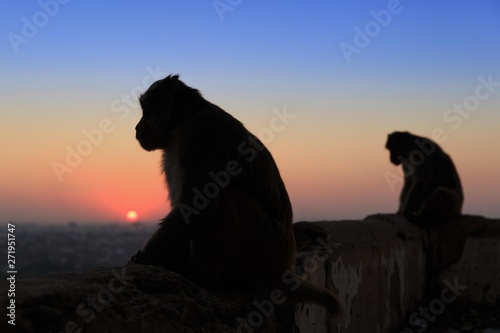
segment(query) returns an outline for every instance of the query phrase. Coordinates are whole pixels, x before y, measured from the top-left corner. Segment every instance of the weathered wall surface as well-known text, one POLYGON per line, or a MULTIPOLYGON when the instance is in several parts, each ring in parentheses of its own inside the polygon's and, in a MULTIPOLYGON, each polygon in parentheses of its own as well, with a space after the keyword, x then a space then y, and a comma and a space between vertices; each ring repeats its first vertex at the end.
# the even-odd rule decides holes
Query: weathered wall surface
POLYGON ((310 279, 331 289, 338 295, 346 310, 344 317, 331 324, 326 321, 324 310, 314 305, 302 304, 297 311, 296 324, 300 332, 401 332, 402 327, 411 327, 415 323, 438 316, 444 312, 447 306, 472 305, 476 303, 491 305, 500 302, 500 220, 491 220, 476 216, 464 216, 449 223, 426 231, 417 228, 400 217, 392 215, 372 215, 361 221, 351 221, 304 223, 296 225, 299 241, 304 243, 301 261, 308 264, 303 266, 310 279), (321 264, 314 266, 310 263, 315 257, 312 242, 328 238, 335 250, 326 260, 315 260, 321 264))
MULTIPOLYGON (((343 317, 329 320, 323 308, 309 304, 299 304, 295 311, 295 322, 290 324, 293 312, 269 304, 265 295, 206 290, 173 272, 151 266, 133 265, 111 268, 102 268, 79 274, 61 274, 35 279, 16 281, 16 327, 9 326, 4 318, 0 323, 0 331, 5 332, 235 332, 307 332, 400 332, 402 327, 408 325, 408 318, 418 319, 420 315, 416 311, 423 303, 433 311, 452 303, 470 303, 494 304, 500 300, 500 220, 490 220, 474 216, 465 216, 446 226, 425 232, 394 215, 374 215, 360 221, 297 223, 295 227, 300 253, 298 260, 298 273, 331 290, 338 296, 345 310, 343 317)), ((0 301, 4 305, 8 287, 4 280, 0 284, 0 301)))
MULTIPOLYGON (((326 285, 338 295, 346 311, 343 317, 336 324, 327 329, 323 310, 313 305, 302 305, 296 316, 296 322, 300 332, 392 332, 401 327, 409 311, 413 309, 424 294, 425 286, 425 254, 423 246, 425 236, 419 229, 398 217, 380 216, 369 217, 362 221, 321 222, 316 224, 317 234, 316 239, 330 236, 330 242, 338 244, 334 253, 316 270, 310 273, 312 281, 326 280, 326 285)), ((308 228, 306 224, 295 228, 299 230, 308 228)), ((314 253, 308 252, 301 254, 314 257, 314 253)))
POLYGON ((474 303, 480 303, 492 305, 500 301, 500 220, 490 220, 479 217, 467 216, 463 218, 463 223, 466 229, 467 237, 464 248, 463 253, 458 261, 443 270, 439 274, 439 281, 454 281, 456 278, 460 284, 465 286, 460 292, 462 299, 474 303))

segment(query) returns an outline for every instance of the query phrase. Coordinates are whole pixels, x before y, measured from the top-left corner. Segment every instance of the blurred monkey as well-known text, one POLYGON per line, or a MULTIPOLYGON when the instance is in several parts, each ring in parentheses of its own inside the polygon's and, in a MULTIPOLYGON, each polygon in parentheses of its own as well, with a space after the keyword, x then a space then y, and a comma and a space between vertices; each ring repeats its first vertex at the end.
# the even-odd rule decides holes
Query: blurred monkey
POLYGON ((452 160, 437 144, 428 139, 414 135, 408 132, 395 132, 388 135, 386 147, 390 152, 390 159, 393 164, 402 166, 404 173, 404 185, 400 197, 400 203, 398 213, 403 215, 409 220, 420 226, 424 226, 433 222, 452 218, 460 215, 464 198, 459 176, 452 160))

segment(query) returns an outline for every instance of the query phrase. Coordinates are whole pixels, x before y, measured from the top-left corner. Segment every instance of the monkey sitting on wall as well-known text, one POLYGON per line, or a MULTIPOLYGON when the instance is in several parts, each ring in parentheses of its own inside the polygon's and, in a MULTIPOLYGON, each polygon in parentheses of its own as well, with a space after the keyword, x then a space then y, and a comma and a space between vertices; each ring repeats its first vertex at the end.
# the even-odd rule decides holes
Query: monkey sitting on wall
POLYGON ((139 99, 144 114, 136 127, 136 138, 146 151, 163 150, 163 171, 166 177, 172 209, 160 224, 158 229, 141 251, 131 258, 131 262, 161 266, 175 271, 203 285, 210 286, 264 290, 279 288, 291 299, 314 302, 326 306, 333 314, 341 309, 336 298, 328 289, 318 287, 297 277, 293 272, 295 262, 296 248, 292 224, 292 210, 290 200, 273 157, 260 141, 237 120, 220 108, 204 99, 198 91, 187 86, 175 75, 155 82, 139 99))
POLYGON ((400 197, 400 203, 398 213, 403 215, 409 220, 420 226, 425 226, 433 222, 437 222, 455 217, 460 215, 464 198, 459 176, 452 160, 437 144, 428 139, 414 135, 408 132, 395 132, 388 135, 386 147, 390 152, 390 159, 393 164, 402 165, 404 173, 404 183, 400 197))

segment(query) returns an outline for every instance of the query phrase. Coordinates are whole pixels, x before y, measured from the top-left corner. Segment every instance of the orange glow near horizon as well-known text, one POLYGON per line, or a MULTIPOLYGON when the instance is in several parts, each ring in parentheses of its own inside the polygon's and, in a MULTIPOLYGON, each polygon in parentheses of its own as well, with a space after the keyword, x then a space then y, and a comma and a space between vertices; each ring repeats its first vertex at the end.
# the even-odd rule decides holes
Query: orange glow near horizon
MULTIPOLYGON (((169 213, 168 191, 160 168, 161 153, 143 151, 135 140, 133 129, 136 119, 117 124, 117 129, 73 170, 63 175, 63 181, 59 182, 50 166, 53 160, 64 161, 64 144, 45 146, 43 154, 39 152, 20 156, 16 161, 6 159, 5 167, 17 172, 0 174, 2 185, 0 191, 2 210, 5 219, 15 221, 66 222, 70 221, 123 222, 135 220, 127 214, 133 209, 138 216, 134 219, 146 222, 158 221, 169 213)), ((370 214, 395 212, 397 208, 401 183, 391 190, 384 177, 385 172, 399 173, 399 169, 389 163, 389 155, 384 146, 386 133, 393 129, 360 127, 355 131, 330 131, 324 123, 297 118, 297 122, 277 135, 267 146, 274 156, 292 201, 295 220, 318 220, 361 219, 370 214)), ((499 195, 500 181, 497 172, 500 161, 492 152, 490 142, 500 140, 499 134, 483 134, 477 129, 474 141, 459 136, 451 138, 441 146, 453 157, 462 180, 465 193, 464 213, 495 217, 499 213, 494 199, 499 195)), ((261 126, 250 123, 246 127, 256 134, 261 126)), ((417 134, 427 135, 425 126, 412 131, 417 134)), ((73 146, 81 137, 66 141, 73 146)), ((22 152, 22 141, 17 147, 14 141, 13 147, 22 152)), ((455 133, 465 135, 469 132, 455 133)))
POLYGON ((126 216, 127 220, 127 221, 132 222, 136 222, 138 219, 138 214, 134 211, 129 211, 126 216))
MULTIPOLYGON (((395 190, 389 187, 384 177, 385 172, 400 172, 389 161, 389 153, 384 147, 387 133, 397 130, 409 130, 416 134, 429 137, 433 128, 442 126, 449 138, 440 145, 453 159, 461 177, 465 195, 464 213, 494 217, 500 215, 495 198, 500 196, 499 160, 493 143, 500 142, 500 134, 495 127, 500 119, 493 103, 470 117, 459 129, 454 130, 442 121, 442 110, 438 110, 435 116, 424 117, 413 111, 401 116, 396 111, 403 108, 406 102, 394 103, 394 111, 381 110, 368 104, 356 106, 367 112, 343 111, 341 102, 331 105, 316 105, 317 111, 309 111, 304 104, 290 104, 287 111, 296 115, 290 124, 266 143, 277 164, 291 198, 295 220, 342 219, 363 219, 367 214, 396 212, 401 182, 395 190)), ((161 169, 161 152, 145 152, 134 138, 134 128, 140 117, 140 110, 132 110, 128 118, 122 120, 105 108, 101 114, 64 122, 53 122, 44 127, 38 122, 26 122, 10 114, 7 122, 0 123, 0 129, 6 137, 20 139, 0 142, 3 155, 0 177, 0 211, 6 221, 32 221, 65 223, 69 221, 126 222, 127 213, 133 209, 142 222, 159 221, 169 213, 168 191, 161 169), (74 148, 83 140, 87 140, 82 130, 91 131, 104 117, 109 117, 115 127, 112 132, 104 135, 101 143, 94 145, 91 152, 76 166, 61 175, 61 182, 50 165, 55 161, 66 165, 67 146, 74 148), (20 127, 25 131, 24 137, 16 132, 20 127), (34 142, 37 149, 28 149, 34 142)), ((266 126, 273 115, 271 108, 252 115, 252 107, 246 106, 242 109, 228 107, 227 111, 242 121, 249 130, 256 135, 266 126)), ((85 115, 84 109, 73 112, 85 115)), ((221 105, 231 103, 222 101, 221 105)))

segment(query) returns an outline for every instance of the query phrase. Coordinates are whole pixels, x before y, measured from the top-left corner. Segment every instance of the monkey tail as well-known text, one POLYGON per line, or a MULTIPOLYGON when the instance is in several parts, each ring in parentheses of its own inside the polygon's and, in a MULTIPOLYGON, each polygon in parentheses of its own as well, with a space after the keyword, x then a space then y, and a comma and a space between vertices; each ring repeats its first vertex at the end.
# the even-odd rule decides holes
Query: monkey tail
POLYGON ((301 302, 312 303, 320 305, 325 307, 331 315, 336 314, 341 317, 343 313, 343 309, 337 297, 329 290, 325 288, 316 285, 310 282, 303 279, 297 277, 300 281, 300 283, 296 289, 287 289, 286 295, 292 300, 296 302, 301 302))

